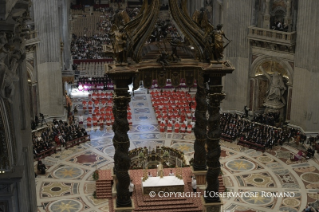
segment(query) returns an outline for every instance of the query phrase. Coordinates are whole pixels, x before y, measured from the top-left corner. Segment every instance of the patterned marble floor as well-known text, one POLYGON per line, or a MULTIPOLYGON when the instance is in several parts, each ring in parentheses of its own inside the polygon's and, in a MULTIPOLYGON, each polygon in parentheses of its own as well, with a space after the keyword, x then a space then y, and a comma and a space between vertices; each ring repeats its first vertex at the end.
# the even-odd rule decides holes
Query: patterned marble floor
MULTIPOLYGON (((276 147, 264 153, 241 147, 233 143, 221 141, 222 153, 221 164, 227 191, 276 192, 294 192, 295 198, 284 198, 260 197, 256 198, 242 197, 224 199, 223 211, 254 211, 258 212, 279 211, 297 212, 302 210, 308 202, 315 202, 319 197, 319 162, 316 158, 302 163, 290 161, 290 152, 297 152, 297 148, 288 146, 276 147)), ((109 200, 97 200, 92 197, 95 190, 95 182, 91 176, 96 169, 110 169, 113 165, 114 148, 112 142, 113 133, 110 127, 105 129, 97 127, 87 129, 91 135, 91 141, 76 147, 58 153, 44 159, 43 161, 48 167, 45 177, 40 175, 36 178, 36 185, 38 205, 43 205, 45 209, 39 206, 39 211, 62 212, 104 212, 109 211, 109 200)), ((159 133, 154 113, 151 105, 150 96, 141 90, 130 103, 133 115, 133 122, 129 134, 131 144, 130 149, 138 147, 153 147, 163 145, 173 147, 184 152, 187 160, 192 158, 194 153, 193 145, 195 137, 191 134, 159 133)))

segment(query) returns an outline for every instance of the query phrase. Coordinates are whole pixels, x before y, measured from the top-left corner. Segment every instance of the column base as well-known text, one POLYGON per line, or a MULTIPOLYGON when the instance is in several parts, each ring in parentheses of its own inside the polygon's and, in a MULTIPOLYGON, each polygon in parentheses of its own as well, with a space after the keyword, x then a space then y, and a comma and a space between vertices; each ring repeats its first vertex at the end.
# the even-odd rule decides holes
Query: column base
POLYGON ((223 212, 221 211, 223 203, 223 202, 210 203, 206 203, 205 200, 203 196, 201 196, 201 199, 204 210, 203 208, 203 212, 223 212))
POLYGON ((193 176, 194 174, 196 178, 196 182, 197 186, 206 186, 206 176, 207 170, 195 171, 193 167, 194 166, 191 166, 191 170, 193 174, 193 176))
POLYGON ((115 197, 117 196, 117 188, 116 190, 117 186, 116 188, 117 183, 117 179, 115 173, 114 175, 114 171, 112 168, 111 171, 113 181, 112 192, 112 196, 115 197))
POLYGON ((113 202, 114 211, 117 212, 133 212, 134 208, 135 210, 134 206, 134 202, 133 199, 131 199, 132 205, 131 207, 122 207, 118 208, 116 204, 116 199, 114 199, 113 202))

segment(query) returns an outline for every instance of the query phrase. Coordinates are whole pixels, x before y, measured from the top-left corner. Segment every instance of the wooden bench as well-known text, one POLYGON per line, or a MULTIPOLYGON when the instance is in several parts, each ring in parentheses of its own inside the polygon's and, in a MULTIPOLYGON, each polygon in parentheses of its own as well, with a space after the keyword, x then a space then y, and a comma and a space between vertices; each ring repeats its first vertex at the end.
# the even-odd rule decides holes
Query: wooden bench
POLYGON ((264 152, 265 150, 265 146, 263 146, 263 145, 248 141, 241 139, 240 139, 237 144, 242 146, 257 150, 258 152, 258 150, 264 152))
POLYGON ((38 157, 36 158, 41 159, 47 157, 45 156, 50 156, 55 153, 56 153, 56 147, 53 147, 45 151, 41 152, 35 156, 38 157))
POLYGON ((90 135, 87 135, 85 136, 71 140, 72 141, 67 141, 65 147, 67 149, 85 142, 90 141, 90 135))
POLYGON ((232 142, 236 139, 234 139, 230 136, 226 134, 222 133, 221 135, 221 139, 229 142, 232 142))

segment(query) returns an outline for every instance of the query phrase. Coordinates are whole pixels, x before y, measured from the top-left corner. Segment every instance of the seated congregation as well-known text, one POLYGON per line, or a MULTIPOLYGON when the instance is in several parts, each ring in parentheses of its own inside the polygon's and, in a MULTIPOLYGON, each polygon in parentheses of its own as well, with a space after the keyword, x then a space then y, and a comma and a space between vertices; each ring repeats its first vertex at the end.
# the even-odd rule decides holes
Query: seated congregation
MULTIPOLYGON (((251 121, 243 116, 237 114, 227 113, 223 113, 220 120, 221 134, 221 139, 231 142, 238 140, 237 144, 258 150, 263 151, 267 148, 272 149, 273 146, 282 145, 286 142, 294 141, 298 145, 303 144, 308 140, 309 146, 306 152, 299 152, 297 155, 301 156, 295 156, 292 158, 299 159, 303 156, 310 158, 314 156, 315 141, 315 137, 309 137, 307 140, 307 136, 299 130, 291 127, 286 126, 282 127, 276 127, 262 123, 256 122, 256 117, 251 121)), ((258 118, 257 120, 266 120, 268 117, 272 120, 273 115, 269 115, 271 116, 264 116, 262 118, 258 118)))
POLYGON ((66 122, 54 120, 53 124, 42 130, 42 132, 36 132, 32 134, 33 139, 33 148, 34 158, 39 160, 45 158, 45 157, 62 150, 62 146, 66 149, 72 146, 88 141, 90 137, 84 128, 74 124, 70 125, 66 122))

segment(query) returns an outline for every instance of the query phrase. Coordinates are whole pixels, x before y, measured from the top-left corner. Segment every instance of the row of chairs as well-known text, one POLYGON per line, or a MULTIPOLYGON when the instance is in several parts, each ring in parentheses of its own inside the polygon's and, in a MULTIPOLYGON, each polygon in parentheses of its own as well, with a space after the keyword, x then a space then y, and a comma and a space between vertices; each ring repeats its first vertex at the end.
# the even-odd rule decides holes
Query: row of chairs
POLYGON ((177 91, 167 90, 163 92, 157 91, 150 91, 151 97, 152 105, 155 111, 156 118, 160 126, 160 131, 164 133, 165 129, 168 133, 173 131, 177 133, 180 132, 184 133, 186 132, 191 133, 194 127, 195 123, 195 119, 196 101, 194 97, 193 99, 188 92, 182 91, 177 91))
POLYGON ((85 84, 79 84, 78 89, 80 91, 85 91, 102 90, 113 90, 114 88, 114 84, 112 83, 106 83, 108 84, 100 83, 87 83, 85 84))
POLYGON ((176 123, 174 124, 170 123, 166 123, 162 122, 161 124, 160 122, 160 132, 165 132, 172 133, 174 131, 176 133, 190 133, 192 132, 193 126, 190 124, 186 125, 185 123, 179 124, 181 123, 176 123))

